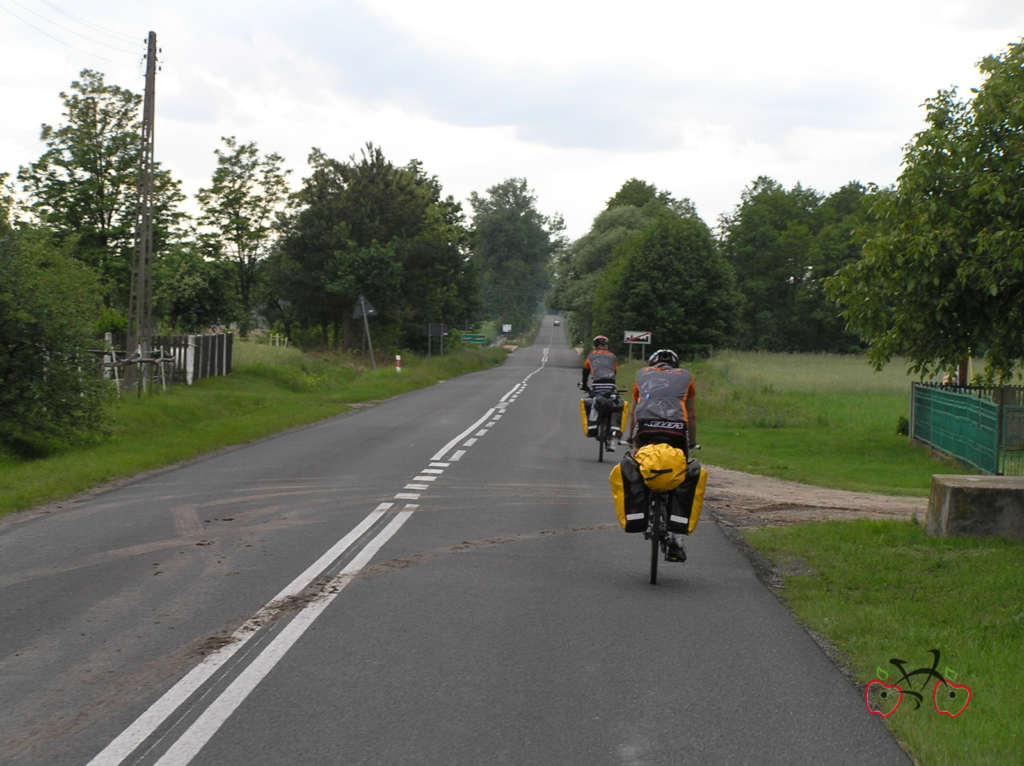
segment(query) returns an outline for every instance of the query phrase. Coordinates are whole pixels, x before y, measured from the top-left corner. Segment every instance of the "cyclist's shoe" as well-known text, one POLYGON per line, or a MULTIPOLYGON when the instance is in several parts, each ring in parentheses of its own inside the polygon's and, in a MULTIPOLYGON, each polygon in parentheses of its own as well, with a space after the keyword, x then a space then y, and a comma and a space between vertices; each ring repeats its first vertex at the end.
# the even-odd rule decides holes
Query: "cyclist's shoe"
POLYGON ((605 451, 608 452, 613 452, 616 450, 615 449, 612 442, 608 441, 605 446, 605 451))
POLYGON ((672 534, 669 539, 664 560, 671 562, 683 562, 687 560, 685 549, 679 535, 672 534))

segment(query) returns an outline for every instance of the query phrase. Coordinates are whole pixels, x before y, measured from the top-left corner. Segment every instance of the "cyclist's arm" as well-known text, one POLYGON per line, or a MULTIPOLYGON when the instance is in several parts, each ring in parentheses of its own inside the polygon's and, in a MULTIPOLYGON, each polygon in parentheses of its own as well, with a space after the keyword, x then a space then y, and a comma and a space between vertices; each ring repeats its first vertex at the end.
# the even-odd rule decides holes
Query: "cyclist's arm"
POLYGON ((636 405, 639 400, 639 389, 634 381, 631 393, 632 404, 630 407, 625 434, 625 439, 632 444, 635 427, 635 423, 636 405))
POLYGON ((697 418, 694 401, 695 397, 695 388, 691 380, 685 401, 685 407, 687 420, 688 440, 691 447, 695 445, 697 441, 697 418))

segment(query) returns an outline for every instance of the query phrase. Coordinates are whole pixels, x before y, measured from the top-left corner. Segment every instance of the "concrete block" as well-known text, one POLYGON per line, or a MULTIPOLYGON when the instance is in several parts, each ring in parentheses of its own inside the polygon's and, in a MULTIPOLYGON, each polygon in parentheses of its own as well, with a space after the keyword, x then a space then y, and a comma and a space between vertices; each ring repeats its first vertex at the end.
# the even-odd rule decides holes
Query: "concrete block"
POLYGON ((926 524, 927 533, 934 536, 1006 536, 1024 539, 1024 477, 1008 476, 933 475, 926 524))

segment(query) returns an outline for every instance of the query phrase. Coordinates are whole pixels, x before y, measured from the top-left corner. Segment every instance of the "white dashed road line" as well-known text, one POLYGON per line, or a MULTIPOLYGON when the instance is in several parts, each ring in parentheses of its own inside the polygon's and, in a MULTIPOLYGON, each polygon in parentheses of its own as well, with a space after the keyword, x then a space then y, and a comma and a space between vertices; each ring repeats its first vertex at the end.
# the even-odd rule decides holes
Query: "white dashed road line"
MULTIPOLYGON (((186 766, 216 733, 223 724, 352 579, 419 508, 419 504, 405 503, 401 511, 393 512, 394 502, 383 502, 299 575, 232 635, 229 642, 207 656, 146 710, 135 721, 89 762, 88 766, 113 766, 120 764, 141 746, 191 698, 254 636, 280 612, 285 599, 300 594, 336 562, 387 514, 393 514, 391 520, 374 537, 355 553, 350 562, 330 581, 321 598, 309 600, 276 635, 199 715, 156 763, 160 766, 186 766)), ((549 347, 542 352, 541 364, 505 394, 497 404, 432 456, 428 468, 422 469, 403 489, 427 491, 449 466, 462 460, 468 449, 451 450, 458 444, 467 449, 484 436, 527 386, 529 379, 544 367, 549 357, 549 347)), ((397 492, 394 500, 420 500, 421 492, 397 492)))

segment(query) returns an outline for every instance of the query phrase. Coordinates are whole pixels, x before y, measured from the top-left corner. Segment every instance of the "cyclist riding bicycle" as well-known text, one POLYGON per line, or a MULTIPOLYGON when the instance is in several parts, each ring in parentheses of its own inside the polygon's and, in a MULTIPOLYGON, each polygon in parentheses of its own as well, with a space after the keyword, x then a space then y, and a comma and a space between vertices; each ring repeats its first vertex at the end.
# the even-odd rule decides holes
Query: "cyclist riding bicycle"
MULTIPOLYGON (((603 335, 597 335, 593 340, 593 349, 584 362, 580 387, 591 392, 592 396, 617 396, 616 378, 617 366, 617 359, 615 354, 609 350, 609 342, 607 337, 603 335), (588 390, 588 380, 592 374, 593 380, 588 390)), ((613 416, 612 421, 612 440, 618 440, 621 435, 618 421, 613 416)), ((591 425, 596 424, 597 416, 597 408, 590 405, 588 416, 591 425)), ((610 440, 604 449, 608 451, 614 451, 610 440)))
MULTIPOLYGON (((632 390, 633 406, 629 414, 628 436, 634 450, 651 443, 665 443, 683 450, 688 455, 696 440, 695 386, 691 372, 679 367, 679 356, 670 349, 659 349, 650 355, 647 367, 638 371, 632 390)), ((668 560, 684 561, 686 557, 681 535, 672 532, 668 560)))

